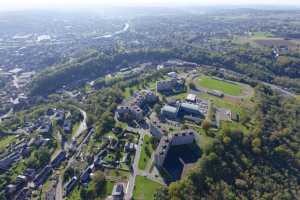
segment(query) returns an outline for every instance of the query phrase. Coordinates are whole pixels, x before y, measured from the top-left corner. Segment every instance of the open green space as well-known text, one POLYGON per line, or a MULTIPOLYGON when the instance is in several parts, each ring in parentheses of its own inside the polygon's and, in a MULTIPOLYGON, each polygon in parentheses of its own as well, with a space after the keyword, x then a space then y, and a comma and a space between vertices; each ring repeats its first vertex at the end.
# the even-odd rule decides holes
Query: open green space
POLYGON ((136 179, 135 184, 135 188, 133 194, 133 199, 138 200, 153 200, 154 198, 154 194, 157 189, 162 186, 162 185, 156 182, 150 180, 145 177, 141 176, 137 176, 136 179))
POLYGON ((151 137, 147 135, 145 135, 144 138, 144 142, 142 146, 141 154, 140 159, 138 165, 139 169, 144 170, 146 167, 151 157, 153 151, 154 151, 152 146, 150 140, 151 137))
POLYGON ((4 150, 5 150, 6 146, 10 144, 17 139, 16 138, 16 137, 12 135, 8 136, 5 136, 0 138, 0 152, 4 150))
POLYGON ((225 81, 219 80, 206 76, 201 76, 198 81, 199 86, 212 90, 217 90, 229 95, 238 96, 242 94, 242 86, 238 84, 230 83, 225 81))
POLYGON ((219 98, 205 93, 202 93, 198 96, 203 99, 210 100, 213 104, 215 106, 221 108, 225 108, 230 109, 230 110, 241 114, 243 112, 243 108, 239 105, 236 103, 230 101, 223 98, 219 98))
POLYGON ((252 39, 256 39, 269 38, 274 36, 270 33, 264 32, 253 32, 251 36, 252 39))

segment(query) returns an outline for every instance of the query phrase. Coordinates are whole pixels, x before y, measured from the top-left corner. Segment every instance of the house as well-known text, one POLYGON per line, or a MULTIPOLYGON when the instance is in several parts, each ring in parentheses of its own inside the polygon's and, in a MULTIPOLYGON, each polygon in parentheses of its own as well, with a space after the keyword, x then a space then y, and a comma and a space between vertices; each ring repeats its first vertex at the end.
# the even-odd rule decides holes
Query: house
POLYGON ((133 143, 126 143, 124 147, 125 151, 127 152, 131 152, 135 151, 135 144, 133 143))
POLYGON ((72 190, 76 184, 77 182, 77 177, 75 176, 73 176, 70 181, 65 184, 64 189, 64 197, 66 197, 72 190))
POLYGON ((30 180, 33 180, 35 176, 36 172, 36 170, 34 169, 28 168, 24 171, 24 175, 30 180))
POLYGON ((19 152, 15 152, 11 154, 4 158, 0 160, 0 169, 7 170, 9 169, 11 165, 21 157, 21 154, 19 152))
POLYGON ((166 74, 168 75, 168 76, 172 78, 177 78, 177 73, 175 72, 170 72, 166 74))
POLYGON ((13 184, 9 184, 8 186, 7 184, 5 191, 7 195, 8 196, 9 196, 16 192, 16 190, 17 186, 13 184))
POLYGON ((81 183, 86 183, 88 182, 90 178, 90 174, 92 173, 94 167, 93 165, 88 167, 87 167, 80 176, 80 179, 81 183))
POLYGON ((33 181, 36 187, 38 187, 44 183, 52 172, 52 169, 50 165, 47 165, 47 166, 43 168, 39 174, 35 177, 34 181, 33 181))
POLYGON ((64 120, 65 114, 64 110, 55 110, 55 114, 54 118, 57 122, 58 124, 62 124, 64 120))
POLYGON ((123 184, 119 183, 118 183, 114 185, 112 193, 113 200, 123 200, 124 198, 124 189, 123 184))
POLYGON ((18 175, 16 178, 16 183, 17 185, 26 183, 27 181, 27 177, 23 175, 18 175))
POLYGON ((58 167, 63 160, 65 160, 66 156, 66 152, 64 151, 60 151, 51 162, 51 166, 54 168, 58 167))
POLYGON ((39 127, 38 132, 45 135, 45 134, 49 134, 51 132, 52 126, 51 122, 49 123, 45 123, 39 127))
POLYGON ((72 124, 70 120, 65 120, 63 126, 64 131, 67 133, 71 133, 72 129, 72 124))

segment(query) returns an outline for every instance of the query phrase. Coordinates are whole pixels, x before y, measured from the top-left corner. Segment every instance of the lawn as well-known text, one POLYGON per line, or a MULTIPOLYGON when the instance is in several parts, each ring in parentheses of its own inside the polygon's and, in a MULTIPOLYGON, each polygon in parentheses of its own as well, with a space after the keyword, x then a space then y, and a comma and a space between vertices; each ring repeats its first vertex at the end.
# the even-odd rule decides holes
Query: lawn
POLYGON ((219 80, 206 76, 202 76, 198 81, 198 85, 205 88, 213 90, 218 90, 224 93, 229 95, 238 96, 242 94, 242 86, 238 84, 230 83, 225 81, 219 80))
POLYGON ((11 136, 5 136, 0 138, 0 152, 4 150, 5 150, 5 149, 7 145, 12 143, 12 142, 16 140, 16 137, 13 135, 9 135, 11 136))
POLYGON ((147 135, 145 135, 144 138, 144 142, 142 146, 142 149, 140 159, 138 165, 139 169, 144 170, 145 170, 146 167, 151 157, 152 152, 154 151, 151 144, 150 139, 151 137, 147 135), (146 150, 147 148, 148 150, 146 150), (146 152, 148 151, 148 153, 146 152))
MULTIPOLYGON (((242 111, 242 107, 241 105, 230 101, 223 98, 219 98, 211 95, 205 94, 207 93, 203 93, 199 95, 200 98, 212 101, 215 106, 217 107, 230 109, 230 110, 240 114, 244 111, 242 111)), ((247 103, 246 101, 245 103, 247 103)))
POLYGON ((274 36, 270 33, 264 32, 253 32, 251 36, 252 39, 263 39, 272 37, 274 36))
POLYGON ((133 196, 134 199, 137 200, 153 200, 155 191, 162 186, 162 185, 156 182, 150 180, 145 177, 141 176, 137 176, 136 178, 134 191, 133 196))

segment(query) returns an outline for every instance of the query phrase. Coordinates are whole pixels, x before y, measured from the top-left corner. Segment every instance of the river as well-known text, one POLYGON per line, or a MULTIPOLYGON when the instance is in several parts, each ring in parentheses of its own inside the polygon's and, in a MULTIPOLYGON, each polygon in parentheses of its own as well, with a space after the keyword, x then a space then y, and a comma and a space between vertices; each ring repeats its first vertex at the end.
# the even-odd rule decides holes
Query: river
POLYGON ((129 23, 126 23, 123 29, 115 32, 111 34, 108 34, 96 37, 94 39, 106 38, 110 38, 125 32, 128 31, 129 27, 130 27, 129 23))

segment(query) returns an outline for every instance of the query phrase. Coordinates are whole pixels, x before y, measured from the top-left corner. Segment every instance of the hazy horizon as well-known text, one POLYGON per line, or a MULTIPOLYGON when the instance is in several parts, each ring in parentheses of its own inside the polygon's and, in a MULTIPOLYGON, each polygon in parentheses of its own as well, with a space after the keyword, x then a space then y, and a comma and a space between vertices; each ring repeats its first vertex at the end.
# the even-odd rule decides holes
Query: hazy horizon
POLYGON ((0 10, 3 11, 26 10, 31 9, 63 9, 82 8, 80 7, 88 8, 92 8, 104 6, 108 6, 112 7, 117 6, 165 6, 169 7, 194 5, 201 6, 251 6, 255 5, 284 6, 300 6, 300 0, 288 0, 284 1, 278 0, 251 0, 253 1, 245 0, 204 0, 200 1, 194 0, 184 0, 186 1, 178 0, 165 0, 163 3, 159 0, 110 0, 109 2, 105 1, 89 0, 25 0, 11 0, 8 2, 0 2, 0 10))

